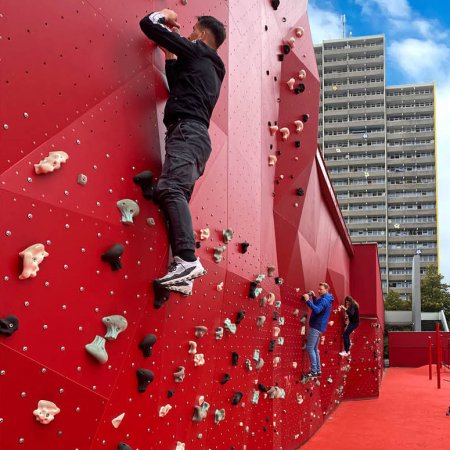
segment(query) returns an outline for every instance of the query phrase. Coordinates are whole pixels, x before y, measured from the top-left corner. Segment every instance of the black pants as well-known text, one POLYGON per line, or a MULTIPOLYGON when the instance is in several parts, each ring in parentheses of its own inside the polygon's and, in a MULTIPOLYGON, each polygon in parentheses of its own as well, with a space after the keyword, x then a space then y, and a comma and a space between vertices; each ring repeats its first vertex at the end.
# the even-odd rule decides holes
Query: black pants
POLYGON ((358 327, 359 323, 349 323, 346 328, 343 334, 344 346, 344 350, 347 352, 349 352, 350 348, 350 334, 358 327))
POLYGON ((195 253, 195 244, 191 213, 188 205, 197 179, 202 175, 211 152, 211 142, 206 125, 192 120, 182 120, 167 129, 165 147, 166 153, 161 175, 156 188, 156 199, 166 215, 169 225, 169 237, 173 255, 178 256, 179 252, 187 250, 195 253))

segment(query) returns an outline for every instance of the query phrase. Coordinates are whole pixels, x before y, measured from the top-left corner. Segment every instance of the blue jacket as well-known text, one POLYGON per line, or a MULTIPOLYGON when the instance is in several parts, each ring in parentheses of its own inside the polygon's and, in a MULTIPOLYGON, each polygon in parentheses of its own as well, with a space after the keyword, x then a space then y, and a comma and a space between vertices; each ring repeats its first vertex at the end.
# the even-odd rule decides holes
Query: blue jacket
POLYGON ((331 293, 327 293, 319 298, 314 297, 312 303, 309 299, 306 303, 312 311, 309 322, 309 326, 321 332, 324 332, 330 315, 334 298, 331 293))

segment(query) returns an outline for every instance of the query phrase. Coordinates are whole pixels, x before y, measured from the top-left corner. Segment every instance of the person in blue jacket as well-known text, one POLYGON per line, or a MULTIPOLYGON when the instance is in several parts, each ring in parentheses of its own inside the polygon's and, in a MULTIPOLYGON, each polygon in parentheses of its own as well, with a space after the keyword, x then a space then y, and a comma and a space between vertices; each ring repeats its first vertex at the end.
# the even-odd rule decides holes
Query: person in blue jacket
POLYGON ((309 372, 306 375, 306 377, 317 377, 322 375, 321 371, 320 352, 318 348, 321 334, 325 332, 332 307, 332 303, 334 299, 333 295, 329 293, 329 285, 324 282, 320 282, 318 287, 319 298, 316 297, 314 291, 311 291, 303 295, 303 299, 306 301, 306 305, 312 310, 309 322, 309 329, 306 347, 309 355, 311 367, 309 372))

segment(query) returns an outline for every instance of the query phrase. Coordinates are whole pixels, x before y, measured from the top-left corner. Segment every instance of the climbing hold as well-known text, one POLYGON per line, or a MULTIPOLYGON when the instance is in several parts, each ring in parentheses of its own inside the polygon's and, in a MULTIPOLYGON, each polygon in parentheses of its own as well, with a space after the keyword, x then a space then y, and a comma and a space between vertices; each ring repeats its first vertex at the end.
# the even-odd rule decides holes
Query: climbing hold
POLYGON ((124 251, 124 247, 121 243, 117 243, 110 247, 106 252, 101 255, 101 259, 106 262, 109 263, 113 271, 116 271, 122 268, 122 264, 120 258, 124 251))
POLYGON ((284 398, 285 394, 285 391, 277 386, 272 386, 267 392, 268 397, 272 399, 284 398))
MULTIPOLYGON (((271 166, 275 166, 276 162, 277 162, 277 158, 276 155, 269 155, 268 158, 268 165, 271 166)), ((243 253, 245 253, 244 251, 243 253)))
POLYGON ((284 278, 278 277, 275 278, 275 282, 278 286, 279 285, 283 284, 284 280, 282 279, 284 278))
POLYGON ((278 356, 274 358, 273 361, 273 367, 277 367, 278 365, 281 361, 281 357, 278 356))
POLYGON ((309 119, 309 114, 304 114, 302 117, 302 120, 305 124, 309 119))
POLYGON ((208 239, 210 236, 210 230, 209 228, 205 228, 200 230, 200 239, 203 240, 208 239))
POLYGON ((119 442, 117 450, 132 450, 132 448, 128 445, 126 443, 120 442, 119 442))
POLYGON ((306 322, 307 318, 307 314, 304 314, 300 320, 300 322, 304 324, 306 322))
POLYGON ((260 359, 260 351, 257 349, 254 350, 253 358, 256 362, 257 361, 260 359))
POLYGON ((259 274, 256 278, 255 280, 258 284, 262 282, 265 278, 265 274, 259 274))
POLYGON ((237 366, 238 364, 239 356, 237 352, 232 352, 232 364, 233 366, 237 366))
POLYGON ((194 341, 189 341, 189 348, 188 353, 191 354, 196 354, 197 352, 197 343, 194 341))
POLYGON ((303 69, 302 68, 299 72, 298 77, 301 81, 302 80, 306 78, 306 71, 303 69))
POLYGON ((34 165, 34 169, 36 174, 44 174, 52 172, 60 168, 62 164, 66 162, 69 158, 68 154, 63 151, 51 151, 49 155, 42 160, 37 164, 34 165))
POLYGON ((194 355, 194 366, 201 366, 205 364, 204 354, 198 353, 194 355))
POLYGON ((46 400, 40 400, 38 403, 37 409, 33 411, 33 415, 34 415, 37 421, 45 425, 49 424, 60 411, 56 404, 50 401, 46 400))
POLYGON ((278 313, 277 311, 273 311, 273 320, 278 320, 278 313))
POLYGON ((136 374, 138 383, 138 392, 145 392, 148 386, 154 379, 154 373, 148 369, 140 368, 136 370, 136 374))
POLYGON ((228 318, 227 317, 224 321, 224 326, 226 330, 233 334, 237 333, 236 332, 236 324, 232 323, 230 319, 228 318))
POLYGON ((188 0, 181 0, 182 5, 187 5, 188 4, 188 0))
POLYGON ((297 317, 299 314, 299 309, 295 309, 293 312, 293 315, 297 317))
POLYGON ((304 325, 301 327, 301 331, 300 333, 302 336, 306 334, 306 328, 304 325))
POLYGON ((295 28, 295 33, 297 37, 302 37, 304 33, 304 28, 302 27, 299 27, 295 28))
POLYGON ((274 306, 276 308, 280 308, 281 306, 281 301, 279 300, 277 301, 275 301, 274 306))
POLYGON ((277 340, 273 339, 271 340, 270 341, 268 352, 269 350, 269 352, 273 352, 275 347, 276 341, 277 340))
POLYGON ((223 239, 225 244, 228 244, 231 240, 233 237, 234 232, 233 231, 231 228, 228 228, 223 230, 223 239))
POLYGON ((108 359, 108 355, 105 348, 105 338, 97 335, 96 336, 93 341, 85 346, 86 351, 92 356, 101 364, 106 363, 108 359))
POLYGON ((253 299, 256 299, 262 292, 262 288, 258 287, 258 284, 255 282, 250 282, 249 297, 253 299))
POLYGON ((295 39, 296 41, 295 37, 291 36, 293 37, 289 37, 291 38, 285 40, 285 42, 291 49, 295 47, 295 39))
POLYGON ((17 317, 13 315, 10 315, 6 317, 1 319, 0 320, 0 333, 3 334, 10 336, 11 335, 16 331, 17 331, 19 325, 19 321, 17 317))
POLYGON ((185 443, 183 443, 179 441, 177 441, 176 448, 175 450, 185 450, 185 443))
POLYGON ((208 330, 206 326, 196 326, 195 329, 195 335, 197 338, 201 338, 206 334, 208 330))
POLYGON ((242 310, 238 312, 237 315, 235 323, 237 324, 241 324, 240 323, 245 317, 245 311, 242 310))
POLYGON ((216 340, 221 340, 223 337, 224 329, 222 327, 218 327, 216 328, 216 332, 215 334, 216 340))
POLYGON ((185 377, 185 369, 183 366, 179 366, 176 372, 175 371, 173 375, 174 377, 174 381, 177 383, 179 383, 183 381, 185 377))
POLYGON ((284 345, 284 337, 278 337, 278 345, 284 345))
POLYGON ((243 396, 243 393, 239 391, 238 391, 234 393, 232 401, 232 405, 237 405, 241 400, 243 396))
POLYGON ((291 46, 287 44, 283 44, 282 48, 284 55, 288 55, 289 54, 291 50, 291 46))
POLYGON ((274 271, 275 273, 276 267, 273 265, 268 265, 267 267, 267 271, 268 277, 273 277, 274 275, 274 271))
POLYGON ((290 78, 286 83, 291 91, 292 89, 293 91, 294 87, 296 81, 295 78, 290 78))
POLYGON ((169 404, 166 405, 161 407, 159 411, 159 417, 165 417, 172 408, 173 407, 169 404))
POLYGON ((220 246, 222 247, 218 247, 214 248, 214 259, 216 263, 217 263, 221 262, 223 257, 223 253, 226 249, 226 246, 220 246))
POLYGON ((303 196, 304 194, 304 192, 302 188, 298 188, 296 191, 297 196, 303 196))
POLYGON ((259 398, 260 392, 257 390, 253 390, 251 402, 254 404, 258 404, 259 400, 259 398))
POLYGON ((166 289, 156 280, 153 281, 154 295, 154 307, 155 309, 159 309, 163 304, 169 300, 170 296, 170 291, 166 289))
POLYGON ((267 304, 270 305, 270 306, 274 304, 275 300, 275 294, 271 292, 267 295, 267 304))
POLYGON ((274 328, 273 326, 273 335, 274 337, 278 337, 280 332, 280 328, 275 326, 274 328))
POLYGON ((263 384, 262 383, 258 383, 258 387, 259 391, 263 392, 267 392, 268 388, 263 384))
POLYGON ((265 307, 267 304, 267 300, 268 302, 267 296, 265 296, 261 298, 260 301, 260 305, 261 307, 265 307))
POLYGON ((125 413, 123 413, 121 414, 113 419, 112 418, 111 424, 112 422, 113 427, 117 429, 120 425, 125 415, 125 413))
POLYGON ((30 246, 23 250, 19 254, 23 259, 23 270, 19 277, 20 280, 37 277, 36 276, 39 269, 39 265, 45 257, 50 256, 45 250, 44 244, 37 243, 30 246))
POLYGON ((280 133, 282 133, 282 139, 283 141, 287 141, 288 137, 289 137, 290 133, 289 129, 286 127, 284 127, 280 129, 280 133))
POLYGON ((244 254, 246 253, 250 244, 246 242, 244 242, 240 244, 241 248, 241 252, 244 254))
POLYGON ((153 198, 155 189, 155 185, 153 181, 153 175, 151 171, 145 170, 134 176, 133 179, 134 183, 141 187, 144 198, 149 200, 153 198))
POLYGON ((220 382, 220 384, 224 385, 225 383, 231 379, 230 375, 227 373, 225 373, 222 378, 220 382))
POLYGON ((278 130, 279 129, 277 125, 272 125, 274 126, 270 126, 269 128, 271 136, 274 136, 278 130))
POLYGON ((264 316, 258 316, 257 319, 257 325, 259 328, 263 327, 264 323, 265 323, 266 317, 264 316))
POLYGON ((329 321, 328 324, 330 326, 334 326, 334 321, 329 321))
POLYGON ((304 125, 302 121, 298 120, 294 121, 294 123, 296 127, 296 132, 299 133, 303 131, 304 125))
POLYGON ((298 404, 302 404, 304 400, 304 397, 299 393, 296 394, 298 404))
POLYGON ((133 224, 133 217, 138 215, 140 211, 139 207, 137 203, 130 199, 122 199, 117 202, 117 206, 120 211, 122 215, 121 222, 126 225, 133 224))
POLYGON ((284 317, 280 317, 279 319, 279 323, 280 327, 282 325, 284 325, 285 321, 284 317))
POLYGON ((215 424, 217 424, 225 419, 225 409, 219 409, 221 410, 216 409, 215 413, 215 417, 214 420, 215 424))
POLYGON ((108 316, 101 319, 103 323, 107 328, 107 332, 105 338, 109 340, 114 340, 117 338, 118 334, 127 329, 128 323, 124 316, 117 315, 108 316))
POLYGON ((302 83, 301 83, 294 89, 294 93, 296 94, 303 93, 305 90, 305 85, 302 83))
POLYGON ((221 291, 223 290, 224 282, 219 283, 216 287, 217 291, 221 291))
POLYGON ((155 226, 156 222, 155 222, 154 218, 150 217, 146 219, 147 224, 150 226, 155 226))
POLYGON ((194 406, 194 413, 192 419, 193 421, 200 422, 205 418, 206 418, 210 405, 205 401, 204 400, 200 406, 198 405, 194 406))
POLYGON ((271 0, 271 4, 273 9, 276 10, 278 9, 276 8, 278 8, 280 4, 280 0, 271 0))
POLYGON ((155 335, 151 334, 148 334, 143 338, 139 344, 139 348, 142 352, 144 356, 144 357, 148 357, 152 356, 152 349, 157 339, 155 335))
POLYGON ((77 183, 82 186, 85 186, 87 183, 87 176, 83 174, 78 174, 77 179, 77 183))
POLYGON ((248 359, 246 359, 245 366, 246 364, 246 368, 248 371, 252 371, 253 369, 251 365, 251 361, 248 359))
POLYGON ((259 370, 264 366, 264 360, 263 358, 259 358, 257 362, 256 363, 255 367, 258 371, 259 370))
MULTIPOLYGON (((295 142, 295 146, 296 148, 300 148, 301 144, 302 143, 298 140, 296 141, 295 142)), ((290 177, 293 178, 293 176, 290 177)))

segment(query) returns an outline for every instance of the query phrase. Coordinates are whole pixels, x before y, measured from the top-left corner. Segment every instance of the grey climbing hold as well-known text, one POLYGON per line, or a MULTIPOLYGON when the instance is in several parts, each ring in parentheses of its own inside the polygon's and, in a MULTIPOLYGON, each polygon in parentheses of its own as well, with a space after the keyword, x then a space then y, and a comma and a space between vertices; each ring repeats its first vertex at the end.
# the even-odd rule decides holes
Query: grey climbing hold
POLYGON ((205 418, 206 418, 210 405, 205 401, 204 400, 200 406, 198 405, 194 406, 194 413, 192 419, 193 421, 200 422, 205 418))
POLYGON ((226 249, 226 246, 220 246, 222 247, 218 247, 214 248, 214 259, 216 263, 218 263, 222 261, 223 257, 223 253, 226 249))
POLYGON ((264 360, 263 358, 259 358, 255 366, 256 370, 260 370, 264 365, 264 360))
POLYGON ((214 418, 215 424, 217 424, 225 419, 225 409, 219 409, 221 410, 216 409, 215 414, 215 420, 214 418))
POLYGON ((122 217, 121 222, 126 225, 133 224, 133 217, 137 216, 140 211, 139 207, 137 203, 130 199, 122 199, 117 202, 117 206, 122 213, 122 217))
POLYGON ((97 335, 92 342, 86 345, 85 346, 86 351, 97 360, 101 364, 105 364, 108 360, 108 355, 105 348, 105 338, 97 335))
POLYGON ((117 449, 118 450, 133 450, 132 447, 131 447, 125 443, 121 442, 119 442, 117 449))
POLYGON ((280 345, 284 345, 284 337, 278 337, 278 344, 280 345))
POLYGON ((266 317, 264 316, 258 316, 257 319, 257 325, 259 328, 263 327, 264 324, 266 320, 266 317))
POLYGON ((262 282, 265 278, 265 274, 259 274, 256 278, 255 280, 258 284, 262 282))
POLYGON ((268 277, 273 277, 276 269, 277 268, 273 265, 268 265, 267 267, 267 271, 268 277))
POLYGON ((195 335, 197 338, 201 338, 206 334, 208 330, 206 326, 196 326, 195 329, 195 335))
POLYGON ((185 377, 185 369, 183 366, 179 366, 177 370, 173 375, 174 377, 174 381, 177 383, 179 383, 183 381, 185 377))
POLYGON ((252 371, 253 369, 251 363, 252 362, 248 359, 247 358, 245 363, 246 367, 246 368, 248 371, 252 371))
POLYGON ((224 321, 224 328, 229 332, 233 334, 235 334, 237 329, 236 326, 236 324, 232 323, 230 319, 228 318, 227 317, 224 321))
POLYGON ((224 329, 221 327, 217 327, 215 335, 216 339, 217 340, 221 340, 223 337, 224 329))
POLYGON ((223 239, 225 244, 228 244, 231 240, 233 237, 234 231, 230 228, 223 230, 223 239))
POLYGON ((78 174, 77 179, 77 183, 80 185, 85 186, 87 183, 87 176, 83 174, 78 174))
POLYGON ((123 331, 128 327, 128 323, 124 316, 117 315, 108 316, 101 319, 103 323, 107 328, 107 332, 104 339, 111 340, 115 340, 119 334, 123 331))
POLYGON ((257 390, 253 390, 251 402, 254 404, 258 404, 259 400, 259 398, 260 392, 257 390))
POLYGON ((257 361, 260 359, 260 351, 259 349, 255 349, 253 354, 253 358, 256 362, 257 361))
POLYGON ((281 301, 277 301, 274 303, 274 307, 276 308, 280 308, 281 306, 281 301))

